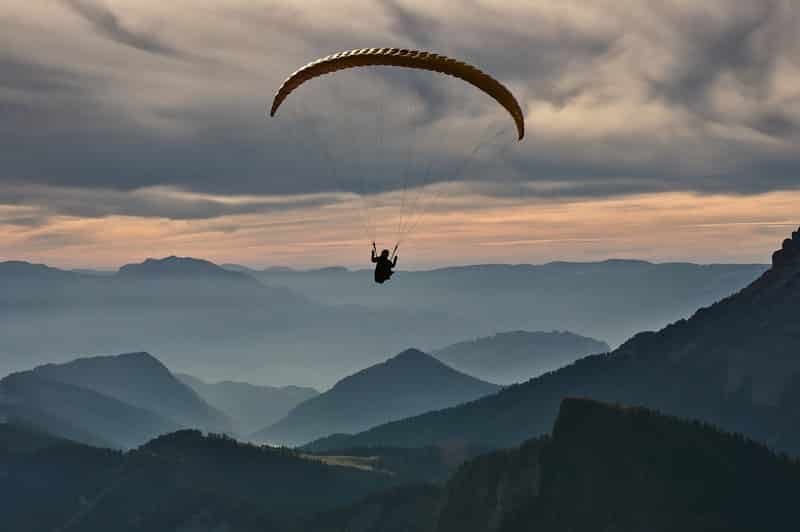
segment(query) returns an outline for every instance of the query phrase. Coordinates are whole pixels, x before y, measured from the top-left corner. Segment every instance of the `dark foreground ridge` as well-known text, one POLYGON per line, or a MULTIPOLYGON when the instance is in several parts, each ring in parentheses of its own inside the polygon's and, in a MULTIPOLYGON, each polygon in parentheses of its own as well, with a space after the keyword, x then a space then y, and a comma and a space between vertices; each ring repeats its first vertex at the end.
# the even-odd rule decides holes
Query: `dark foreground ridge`
POLYGON ((64 530, 87 532, 164 532, 178 530, 230 530, 239 532, 288 531, 315 512, 348 504, 373 492, 389 488, 393 483, 392 475, 346 467, 330 466, 287 450, 247 445, 221 435, 205 435, 193 430, 180 431, 160 437, 135 450, 125 453, 53 439, 47 440, 37 433, 0 424, 0 437, 13 442, 13 446, 0 441, 0 471, 4 474, 0 486, 0 512, 3 530, 37 532, 64 530))
POLYGON ((348 508, 320 516, 306 530, 320 532, 403 530, 407 532, 593 532, 598 530, 672 532, 741 531, 779 531, 791 529, 795 521, 793 500, 800 485, 800 464, 776 455, 761 445, 734 434, 725 433, 704 423, 681 420, 641 408, 626 408, 583 399, 565 399, 562 404, 551 436, 531 440, 516 449, 495 452, 469 461, 460 468, 443 489, 421 486, 370 498, 348 508), (417 511, 416 521, 405 515, 391 523, 403 523, 405 527, 386 526, 387 518, 401 512, 417 511))
POLYGON ((724 433, 708 425, 665 416, 644 408, 626 408, 580 399, 564 399, 550 438, 526 443, 518 450, 481 457, 466 465, 450 482, 447 502, 441 516, 439 532, 499 530, 505 532, 532 530, 561 531, 573 530, 662 531, 725 531, 784 530, 792 521, 792 495, 800 486, 800 464, 777 456, 764 447, 737 435, 724 433), (488 490, 488 497, 481 497, 478 486, 488 490))
POLYGON ((445 483, 425 484, 425 471, 411 472, 402 464, 423 461, 441 470, 440 456, 432 449, 409 452, 373 449, 387 457, 376 462, 361 460, 362 467, 334 465, 348 457, 308 456, 289 450, 243 444, 230 438, 187 430, 165 435, 127 453, 91 447, 51 437, 21 424, 0 423, 0 512, 7 530, 35 532, 67 529, 81 532, 211 530, 294 532, 519 532, 533 530, 552 532, 611 530, 622 532, 790 531, 796 522, 794 501, 800 485, 800 464, 747 439, 699 422, 682 420, 642 408, 629 408, 583 399, 565 399, 550 435, 528 441, 517 448, 492 452, 465 462, 445 483), (40 511, 44 500, 48 511, 40 511))

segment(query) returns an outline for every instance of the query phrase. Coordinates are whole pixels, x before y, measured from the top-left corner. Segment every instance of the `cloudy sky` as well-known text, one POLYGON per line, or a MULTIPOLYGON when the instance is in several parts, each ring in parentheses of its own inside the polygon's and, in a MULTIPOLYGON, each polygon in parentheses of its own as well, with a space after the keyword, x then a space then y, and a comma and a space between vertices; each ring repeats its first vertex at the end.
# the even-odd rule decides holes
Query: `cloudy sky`
POLYGON ((106 267, 174 254, 259 266, 363 265, 371 236, 388 246, 402 232, 401 259, 410 267, 483 262, 537 262, 632 257, 662 261, 763 262, 800 221, 800 5, 794 0, 737 1, 531 0, 338 0, 257 1, 253 0, 44 0, 0 3, 0 259, 22 259, 68 267, 106 267), (524 106, 528 136, 517 144, 507 116, 489 98, 460 82, 435 75, 377 69, 316 80, 289 97, 276 118, 264 117, 273 93, 287 75, 309 60, 340 50, 377 46, 422 48, 468 60, 505 82, 524 106))

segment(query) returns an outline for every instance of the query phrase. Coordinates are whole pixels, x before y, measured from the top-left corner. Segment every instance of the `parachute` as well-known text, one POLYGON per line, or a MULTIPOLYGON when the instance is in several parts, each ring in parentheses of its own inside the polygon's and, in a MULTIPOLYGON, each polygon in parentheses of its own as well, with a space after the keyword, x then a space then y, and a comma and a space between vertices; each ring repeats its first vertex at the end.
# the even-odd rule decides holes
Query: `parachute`
POLYGON ((524 138, 524 115, 518 102, 511 92, 501 83, 477 68, 466 63, 441 55, 423 51, 393 48, 359 49, 336 53, 309 63, 295 72, 285 80, 274 97, 269 116, 274 116, 282 103, 294 90, 307 81, 323 75, 351 68, 371 66, 394 66, 438 72, 458 78, 478 88, 496 100, 511 116, 515 122, 519 141, 524 138))
MULTIPOLYGON (((439 196, 449 196, 439 185, 458 182, 475 161, 484 162, 494 158, 488 149, 509 149, 512 129, 520 142, 525 136, 524 114, 518 101, 505 85, 476 67, 465 62, 432 52, 394 48, 367 48, 339 52, 306 64, 287 77, 274 95, 268 115, 276 117, 280 108, 291 107, 282 128, 295 139, 294 146, 303 146, 302 155, 284 163, 283 169, 276 160, 274 169, 296 179, 328 172, 332 177, 330 190, 356 195, 361 202, 360 216, 367 242, 374 242, 393 226, 397 228, 394 240, 395 248, 418 227, 426 211, 439 196), (459 109, 457 116, 413 118, 415 109, 405 107, 398 113, 396 108, 407 103, 401 98, 384 99, 382 90, 387 86, 412 87, 420 99, 430 98, 428 84, 434 84, 426 71, 445 75, 467 83, 447 86, 446 107, 459 109), (472 102, 479 97, 489 96, 498 106, 498 131, 493 134, 485 118, 496 113, 491 108, 472 102), (308 82, 322 76, 343 71, 322 87, 308 82), (462 108, 463 102, 449 98, 454 94, 469 102, 470 109, 462 108), (376 122, 374 129, 363 124, 365 115, 376 122), (296 91, 306 93, 297 95, 293 105, 284 102, 296 91), (334 87, 343 77, 350 83, 346 88, 334 87), (476 135, 475 144, 463 140, 469 134, 476 135), (301 167, 315 164, 314 157, 322 159, 304 173, 301 167), (300 115, 298 108, 306 108, 306 114, 300 115), (483 129, 471 127, 479 121, 483 129), (402 123, 386 125, 391 119, 402 123), (450 128, 443 131, 433 131, 437 127, 450 128), (307 105, 317 106, 309 113, 307 105), (461 140, 463 145, 452 145, 461 140)), ((297 152, 289 146, 275 155, 278 160, 297 152)), ((445 92, 437 81, 436 89, 445 92)))

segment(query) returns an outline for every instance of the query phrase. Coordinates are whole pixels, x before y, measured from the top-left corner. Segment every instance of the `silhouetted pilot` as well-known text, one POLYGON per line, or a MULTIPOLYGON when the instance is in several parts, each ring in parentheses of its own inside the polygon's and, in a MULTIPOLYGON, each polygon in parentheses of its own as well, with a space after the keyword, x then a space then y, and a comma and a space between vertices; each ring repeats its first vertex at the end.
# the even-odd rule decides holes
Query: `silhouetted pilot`
POLYGON ((394 256, 393 260, 390 260, 389 256, 389 252, 386 248, 381 252, 380 256, 376 256, 376 248, 374 242, 373 243, 371 261, 376 264, 374 276, 375 282, 381 284, 390 279, 394 272, 391 270, 397 265, 398 255, 394 256))

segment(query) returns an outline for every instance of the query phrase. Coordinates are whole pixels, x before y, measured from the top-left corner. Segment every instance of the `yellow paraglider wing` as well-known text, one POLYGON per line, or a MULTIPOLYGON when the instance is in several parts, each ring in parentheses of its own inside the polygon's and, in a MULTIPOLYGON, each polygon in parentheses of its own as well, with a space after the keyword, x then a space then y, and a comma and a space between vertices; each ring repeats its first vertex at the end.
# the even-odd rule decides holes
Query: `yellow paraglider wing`
POLYGON ((475 67, 452 58, 428 52, 393 48, 372 48, 346 51, 328 56, 309 63, 292 74, 281 86, 275 95, 269 116, 274 116, 283 101, 298 87, 307 81, 323 75, 351 68, 371 66, 393 66, 433 71, 453 76, 473 85, 490 96, 509 112, 515 123, 519 141, 524 137, 524 115, 518 102, 508 88, 498 81, 475 67))

